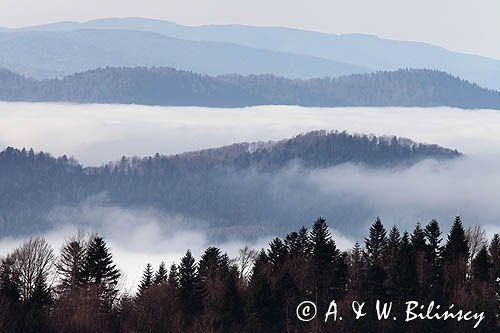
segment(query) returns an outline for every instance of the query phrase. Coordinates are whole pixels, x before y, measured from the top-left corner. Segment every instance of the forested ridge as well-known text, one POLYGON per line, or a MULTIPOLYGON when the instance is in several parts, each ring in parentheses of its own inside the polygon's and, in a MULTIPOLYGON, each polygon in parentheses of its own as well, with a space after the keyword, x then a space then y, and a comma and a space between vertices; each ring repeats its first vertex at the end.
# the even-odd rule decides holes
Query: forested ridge
MULTIPOLYGON (((221 227, 240 226, 254 226, 265 221, 271 229, 283 227, 283 223, 269 200, 269 195, 254 175, 271 175, 291 165, 298 165, 302 168, 326 168, 345 163, 361 164, 371 168, 404 167, 425 159, 443 160, 460 157, 460 152, 435 145, 417 143, 405 138, 354 135, 343 132, 316 131, 277 142, 244 143, 170 156, 157 155, 144 158, 126 158, 98 167, 84 167, 73 159, 65 156, 56 158, 45 152, 36 153, 32 150, 8 148, 0 154, 0 229, 5 234, 25 234, 42 230, 51 224, 49 214, 53 208, 59 206, 76 205, 90 197, 105 193, 109 203, 132 207, 153 207, 163 211, 184 214, 208 220, 221 227)), ((286 218, 288 223, 301 217, 296 217, 286 218)))
POLYGON ((396 70, 402 68, 425 68, 441 70, 486 87, 500 90, 500 61, 476 55, 459 53, 426 43, 385 39, 377 36, 357 33, 349 34, 330 34, 279 27, 261 27, 238 25, 183 26, 172 22, 142 18, 105 18, 86 22, 58 22, 46 25, 13 29, 0 29, 0 65, 23 74, 40 78, 57 77, 103 66, 170 66, 212 75, 234 73, 246 75, 266 73, 291 78, 309 78, 369 72, 379 70, 396 70))
POLYGON ((226 75, 213 77, 164 67, 113 68, 109 67, 79 73, 59 79, 36 80, 24 77, 7 70, 0 70, 0 100, 9 101, 97 103, 111 103, 157 105, 224 107, 240 107, 256 105, 296 105, 313 107, 368 106, 418 106, 423 107, 446 106, 470 109, 479 108, 500 109, 500 92, 486 89, 440 71, 421 69, 403 69, 391 72, 383 71, 370 74, 358 74, 334 78, 323 78, 304 80, 295 80, 269 75, 226 75))
MULTIPOLYGON (((121 273, 114 263, 113 255, 105 240, 99 235, 77 235, 64 243, 58 256, 43 238, 32 238, 0 259, 0 332, 70 332, 74 333, 143 332, 356 332, 498 332, 500 309, 500 237, 497 233, 488 241, 484 229, 479 226, 465 228, 460 217, 456 218, 447 236, 443 234, 437 221, 432 219, 425 227, 417 223, 412 232, 401 231, 394 225, 389 231, 378 217, 372 225, 362 245, 357 243, 347 251, 340 251, 324 218, 318 218, 309 231, 304 227, 281 238, 272 239, 267 249, 256 250, 246 247, 240 250, 237 258, 231 258, 219 248, 209 246, 197 261, 189 249, 178 263, 161 263, 158 268, 146 263, 142 280, 135 294, 119 290, 121 273), (407 301, 416 301, 425 306, 431 302, 454 313, 471 311, 481 315, 481 319, 421 319, 405 322, 407 301), (305 300, 314 301, 318 310, 316 317, 307 323, 298 319, 296 308, 305 300), (377 320, 375 309, 376 300, 392 303, 389 319, 377 320), (336 301, 341 320, 323 320, 332 299, 336 301), (357 320, 351 310, 352 301, 365 302, 365 316, 357 320)), ((431 314, 444 313, 435 307, 431 314)))

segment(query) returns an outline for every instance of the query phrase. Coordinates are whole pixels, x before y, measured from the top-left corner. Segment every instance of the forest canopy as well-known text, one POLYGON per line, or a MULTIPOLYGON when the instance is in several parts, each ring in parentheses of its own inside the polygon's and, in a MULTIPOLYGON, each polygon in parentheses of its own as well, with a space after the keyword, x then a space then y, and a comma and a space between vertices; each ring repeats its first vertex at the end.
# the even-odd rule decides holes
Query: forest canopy
POLYGON ((387 230, 379 217, 373 222, 363 243, 357 243, 347 251, 340 251, 324 218, 318 218, 310 229, 303 227, 282 237, 275 237, 266 249, 241 248, 237 258, 231 258, 219 248, 209 246, 198 260, 189 249, 178 263, 162 263, 157 268, 146 262, 143 277, 135 293, 120 290, 121 273, 114 263, 113 255, 104 238, 98 235, 77 235, 64 243, 58 256, 43 238, 32 238, 0 260, 0 331, 21 333, 28 332, 228 332, 403 332, 472 332, 476 328, 481 332, 498 332, 500 309, 500 237, 497 233, 488 240, 482 226, 465 227, 457 215, 448 234, 443 234, 437 221, 432 219, 426 226, 417 223, 412 232, 400 231, 396 225, 387 230), (405 305, 408 300, 425 304, 433 302, 440 307, 475 312, 481 320, 419 320, 405 322, 405 305), (322 317, 306 322, 299 319, 296 309, 304 300, 313 300, 320 311, 326 312, 332 299, 336 301, 344 320, 324 321, 322 317), (359 321, 350 310, 351 302, 362 302, 373 308, 377 301, 392 302, 391 314, 400 320, 379 320, 373 311, 368 311, 359 321))
POLYGON ((395 71, 384 71, 368 74, 357 74, 333 78, 321 78, 304 80, 283 78, 270 75, 224 75, 215 77, 164 67, 144 68, 108 67, 83 72, 57 79, 36 80, 22 76, 7 70, 0 70, 0 100, 7 101, 94 103, 107 103, 184 106, 229 107, 241 107, 257 105, 294 105, 314 107, 369 106, 392 106, 423 107, 446 106, 470 109, 500 109, 500 92, 490 90, 440 71, 423 69, 403 69, 395 71))

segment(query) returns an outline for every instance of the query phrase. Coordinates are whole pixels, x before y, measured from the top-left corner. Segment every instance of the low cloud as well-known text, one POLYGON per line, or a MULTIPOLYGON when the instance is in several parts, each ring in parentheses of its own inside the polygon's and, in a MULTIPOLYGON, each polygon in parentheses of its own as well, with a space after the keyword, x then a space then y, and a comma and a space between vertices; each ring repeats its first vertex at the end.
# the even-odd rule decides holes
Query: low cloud
POLYGON ((335 130, 381 135, 394 135, 408 137, 421 142, 434 143, 460 150, 467 154, 480 154, 500 153, 500 112, 489 110, 464 110, 448 108, 399 108, 395 107, 379 108, 308 108, 292 106, 264 106, 232 109, 189 107, 157 107, 133 105, 84 105, 45 103, 16 103, 0 102, 0 143, 17 147, 31 147, 58 155, 72 155, 85 165, 98 165, 124 156, 163 154, 171 154, 247 141, 276 140, 294 136, 300 133, 318 129, 335 130))
MULTIPOLYGON (((424 160, 410 167, 373 169, 360 165, 346 164, 324 169, 307 169, 298 164, 293 164, 275 173, 264 173, 251 170, 237 172, 221 180, 221 186, 229 191, 228 197, 220 200, 235 200, 246 205, 244 210, 253 213, 251 220, 257 225, 268 227, 269 233, 285 233, 295 230, 303 225, 309 227, 318 216, 325 216, 330 226, 351 239, 362 240, 367 234, 369 226, 377 217, 381 218, 387 228, 396 225, 411 232, 417 222, 426 224, 432 219, 437 219, 441 224, 443 231, 447 232, 456 215, 460 215, 466 225, 488 225, 491 232, 500 232, 500 212, 498 188, 500 188, 500 157, 467 156, 462 158, 446 161, 424 160)), ((237 217, 233 223, 238 224, 237 217)))
MULTIPOLYGON (((95 165, 117 159, 123 155, 150 155, 157 153, 170 154, 244 141, 277 140, 311 130, 320 129, 404 136, 421 142, 434 143, 457 149, 467 154, 464 158, 445 162, 423 161, 409 168, 375 169, 349 164, 318 170, 305 169, 298 165, 292 165, 274 174, 260 173, 250 170, 236 174, 224 181, 238 186, 240 196, 263 204, 258 208, 263 214, 269 212, 282 224, 250 241, 234 231, 232 237, 214 239, 214 222, 204 218, 146 208, 127 208, 107 204, 105 198, 92 198, 76 206, 55 208, 49 217, 57 227, 44 235, 56 249, 79 229, 100 232, 108 241, 119 267, 126 273, 128 286, 136 285, 147 261, 156 266, 163 260, 168 264, 180 258, 189 247, 198 259, 208 245, 217 245, 231 256, 236 256, 237 250, 247 244, 254 248, 263 248, 274 237, 295 230, 302 225, 309 227, 318 216, 326 216, 339 248, 349 248, 355 240, 362 241, 374 219, 379 215, 388 228, 393 224, 412 230, 417 220, 424 224, 436 217, 446 232, 455 215, 461 215, 466 225, 483 224, 490 235, 500 231, 500 125, 500 112, 487 110, 461 110, 446 108, 338 108, 324 109, 276 106, 268 106, 238 109, 179 108, 113 105, 78 105, 31 103, 1 103, 0 107, 0 143, 17 147, 32 147, 59 155, 64 154, 73 155, 86 165, 95 165)), ((0 253, 6 253, 20 244, 24 239, 5 238, 0 241, 0 253)), ((254 222, 263 226, 266 222, 264 218, 254 222)))
MULTIPOLYGON (((346 164, 324 169, 310 170, 295 163, 276 173, 261 173, 251 170, 239 172, 226 179, 226 186, 237 185, 239 194, 251 200, 257 196, 260 211, 280 222, 269 228, 266 217, 255 221, 255 226, 262 225, 264 231, 257 238, 248 239, 243 232, 226 233, 224 237, 214 237, 214 230, 219 230, 216 222, 183 214, 170 213, 151 208, 125 208, 109 203, 104 196, 93 197, 75 206, 55 207, 49 216, 56 228, 45 233, 44 237, 57 249, 68 238, 83 229, 88 232, 97 232, 104 236, 112 250, 116 261, 125 274, 127 287, 134 288, 139 281, 145 264, 149 262, 156 267, 162 260, 168 264, 178 262, 188 248, 198 258, 209 245, 217 246, 234 258, 238 250, 246 245, 256 249, 265 248, 271 239, 298 229, 302 225, 310 227, 316 217, 325 216, 337 245, 342 249, 349 249, 355 241, 363 242, 369 226, 378 215, 389 229, 394 223, 402 230, 412 231, 416 222, 427 223, 434 218, 438 219, 445 234, 456 215, 461 215, 466 226, 481 224, 486 227, 489 236, 500 231, 500 209, 498 205, 500 182, 500 158, 477 156, 468 156, 463 158, 444 162, 425 160, 408 168, 372 169, 358 165, 346 164)), ((6 253, 22 243, 23 239, 6 238, 0 241, 0 253, 6 253)), ((239 230, 236 218, 233 230, 239 230)))
MULTIPOLYGON (((311 171, 306 175, 306 182, 317 191, 319 197, 327 198, 338 207, 353 207, 352 213, 360 222, 364 221, 362 230, 366 233, 367 228, 376 216, 380 216, 388 226, 395 224, 411 231, 416 222, 427 223, 433 218, 437 218, 446 231, 456 215, 461 215, 466 225, 488 225, 493 232, 500 232, 500 208, 498 204, 500 183, 500 158, 486 158, 478 156, 470 156, 459 159, 442 162, 431 160, 423 161, 409 168, 395 169, 369 169, 360 166, 346 165, 328 169, 311 171)), ((339 225, 343 226, 342 231, 352 235, 360 235, 357 229, 339 221, 339 225)), ((324 199, 322 204, 327 205, 324 199)))
MULTIPOLYGON (((189 248, 198 261, 206 248, 210 246, 216 246, 233 258, 238 257, 238 250, 246 246, 258 250, 268 248, 268 244, 277 235, 263 235, 257 239, 250 241, 235 235, 222 241, 211 239, 207 222, 177 214, 169 214, 153 209, 132 209, 106 204, 102 197, 94 197, 76 206, 58 207, 51 214, 51 219, 58 227, 48 231, 42 235, 57 253, 65 241, 78 233, 98 233, 104 237, 110 248, 118 268, 122 271, 124 278, 124 285, 126 290, 134 290, 139 283, 146 264, 151 263, 155 269, 163 261, 169 266, 173 263, 179 263, 181 258, 189 248)), ((20 238, 5 238, 0 240, 0 253, 5 254, 10 252, 27 240, 27 236, 20 238)), ((351 248, 354 243, 350 238, 343 236, 332 229, 338 247, 343 250, 351 248)))

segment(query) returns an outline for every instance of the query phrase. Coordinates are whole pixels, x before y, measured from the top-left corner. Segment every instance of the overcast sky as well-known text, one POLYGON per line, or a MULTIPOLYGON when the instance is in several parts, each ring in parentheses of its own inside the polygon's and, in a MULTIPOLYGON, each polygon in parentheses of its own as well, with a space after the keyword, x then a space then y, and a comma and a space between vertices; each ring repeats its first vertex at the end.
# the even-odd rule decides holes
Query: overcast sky
POLYGON ((493 57, 500 59, 500 19, 500 0, 420 0, 416 1, 400 0, 215 0, 85 0, 0 0, 0 26, 15 27, 34 25, 64 20, 81 21, 107 17, 124 17, 137 16, 168 20, 187 25, 218 24, 232 23, 265 26, 286 26, 333 33, 368 33, 388 38, 429 42, 454 50, 493 57))

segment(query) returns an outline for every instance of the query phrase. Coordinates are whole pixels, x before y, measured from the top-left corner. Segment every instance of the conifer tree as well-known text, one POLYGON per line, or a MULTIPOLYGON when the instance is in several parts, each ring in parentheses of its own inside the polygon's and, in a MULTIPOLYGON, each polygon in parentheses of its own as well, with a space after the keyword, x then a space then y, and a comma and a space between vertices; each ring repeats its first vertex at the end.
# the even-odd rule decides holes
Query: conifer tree
POLYGON ((386 283, 389 296, 398 292, 397 284, 399 281, 398 277, 400 273, 400 263, 398 259, 400 254, 401 242, 401 236, 398 228, 395 225, 390 229, 387 245, 385 258, 387 271, 386 283))
POLYGON ((181 308, 184 318, 184 324, 190 323, 193 318, 199 313, 200 307, 200 303, 196 291, 196 287, 198 283, 198 278, 196 265, 194 257, 192 255, 189 249, 181 260, 179 267, 179 293, 181 308))
POLYGON ((50 305, 53 301, 51 292, 44 275, 40 274, 35 281, 35 285, 32 296, 30 300, 30 303, 40 308, 50 305))
POLYGON ((383 255, 386 249, 387 243, 386 231, 380 219, 377 217, 376 221, 372 225, 369 230, 369 234, 368 238, 365 238, 365 244, 366 252, 368 263, 372 266, 377 265, 382 266, 383 259, 382 261, 383 255))
POLYGON ((287 248, 283 242, 280 238, 274 238, 269 245, 268 256, 270 262, 274 270, 279 270, 281 267, 288 253, 287 248))
POLYGON ((299 255, 301 250, 299 240, 299 236, 297 232, 292 232, 285 237, 285 242, 284 242, 287 249, 287 252, 293 257, 299 255))
POLYGON ((176 264, 172 264, 170 267, 167 281, 168 285, 174 288, 179 288, 179 275, 178 268, 176 264))
POLYGON ((147 263, 147 264, 143 273, 142 279, 139 286, 138 291, 139 291, 139 295, 143 294, 148 288, 150 288, 153 283, 153 272, 152 267, 150 263, 147 263))
POLYGON ((308 229, 303 226, 299 231, 298 234, 297 245, 300 249, 301 254, 303 255, 307 255, 310 253, 309 238, 309 233, 308 229))
POLYGON ((457 216, 453 224, 447 239, 447 243, 445 247, 445 255, 448 261, 454 258, 469 258, 469 251, 468 244, 464 228, 460 217, 457 216))
POLYGON ((390 256, 397 254, 399 250, 401 243, 401 236, 398 228, 394 225, 391 229, 389 233, 387 244, 387 255, 390 256))
POLYGON ((498 279, 500 279, 500 235, 498 234, 494 234, 489 246, 489 252, 491 259, 492 264, 493 276, 498 279))
POLYGON ((363 287, 364 273, 365 268, 362 254, 362 250, 359 242, 356 242, 350 254, 349 259, 348 273, 349 279, 349 290, 355 298, 360 297, 361 292, 363 287))
POLYGON ((427 295, 427 299, 438 301, 441 299, 443 288, 443 248, 441 245, 442 240, 441 236, 442 234, 438 221, 434 219, 429 222, 424 231, 427 245, 426 257, 428 262, 431 265, 426 287, 427 295))
POLYGON ((162 261, 159 266, 154 278, 154 284, 161 284, 165 282, 167 282, 168 277, 168 273, 164 262, 162 261))
POLYGON ((492 277, 494 292, 495 292, 496 308, 497 314, 500 314, 500 234, 494 234, 489 246, 489 252, 491 260, 492 268, 492 277))
POLYGON ((477 282, 487 282, 491 281, 491 270, 492 266, 490 257, 487 249, 484 245, 479 251, 475 258, 473 259, 472 266, 472 273, 473 279, 477 282))
POLYGON ((60 254, 59 260, 56 266, 61 281, 59 288, 61 292, 70 291, 82 286, 85 282, 85 273, 84 269, 86 249, 83 240, 75 239, 66 243, 63 247, 60 254))
POLYGON ((411 236, 411 244, 414 251, 417 279, 416 279, 418 286, 419 293, 419 297, 423 294, 427 293, 428 283, 432 276, 432 263, 428 257, 428 249, 425 238, 425 232, 422 228, 418 221, 411 236))
POLYGON ((416 226, 411 237, 411 242, 415 251, 419 252, 420 251, 425 251, 426 249, 425 233, 423 229, 421 227, 420 222, 417 222, 416 226))
POLYGON ((217 283, 227 276, 229 270, 228 265, 228 260, 227 256, 221 254, 220 250, 215 247, 208 247, 200 259, 198 265, 197 292, 198 296, 202 302, 206 299, 217 283))
POLYGON ((198 264, 197 296, 200 300, 202 307, 202 319, 208 331, 226 331, 231 330, 233 320, 235 322, 241 320, 242 306, 236 284, 236 280, 239 274, 237 270, 230 269, 228 256, 221 253, 220 249, 213 247, 209 247, 202 256, 198 264), (231 315, 236 316, 231 319, 231 315))
POLYGON ((426 240, 428 244, 428 254, 431 261, 434 267, 437 267, 441 265, 440 259, 441 261, 442 250, 441 243, 442 239, 441 237, 442 233, 439 226, 438 222, 436 220, 432 220, 426 227, 424 231, 426 240))
POLYGON ((276 301, 273 294, 271 284, 267 275, 270 270, 270 266, 269 259, 263 249, 258 255, 249 281, 246 305, 246 315, 250 332, 277 332, 281 326, 281 309, 279 305, 276 301))
POLYGON ((335 297, 340 296, 344 292, 347 281, 347 268, 344 262, 344 257, 337 248, 335 243, 331 236, 328 226, 325 219, 320 217, 315 222, 309 236, 309 241, 311 254, 310 257, 315 291, 317 295, 324 299, 325 303, 329 297, 335 297))
POLYGON ((469 254, 469 249, 467 240, 461 219, 457 216, 450 231, 444 251, 444 273, 444 292, 450 295, 456 290, 459 285, 464 283, 466 279, 469 254))
POLYGON ((0 293, 8 299, 12 301, 18 301, 20 298, 20 293, 19 286, 20 282, 18 278, 12 268, 13 263, 14 265, 14 259, 9 255, 0 261, 0 293))
POLYGON ((325 220, 324 218, 318 218, 315 222, 311 231, 310 236, 311 258, 318 271, 324 271, 332 268, 338 258, 340 251, 336 247, 335 243, 332 238, 325 220))
POLYGON ((368 300, 372 301, 377 299, 380 300, 386 298, 386 290, 385 281, 386 277, 384 263, 384 255, 386 252, 387 242, 386 231, 379 217, 376 220, 369 229, 369 236, 365 240, 365 244, 366 252, 363 253, 368 265, 365 282, 364 291, 368 300))
POLYGON ((113 262, 112 255, 102 237, 96 236, 89 242, 87 249, 85 258, 84 269, 85 278, 89 286, 92 286, 95 290, 98 298, 104 306, 110 308, 116 297, 118 290, 118 284, 121 274, 113 262))
POLYGON ((224 332, 236 332, 241 330, 245 318, 243 301, 238 287, 239 273, 236 266, 231 266, 228 273, 224 279, 224 287, 222 297, 221 311, 222 317, 219 331, 224 332))
POLYGON ((398 282, 394 285, 399 286, 401 300, 410 299, 415 296, 416 292, 416 266, 415 249, 412 243, 411 243, 409 234, 405 231, 402 237, 400 250, 398 256, 398 260, 399 272, 397 281, 398 282))

